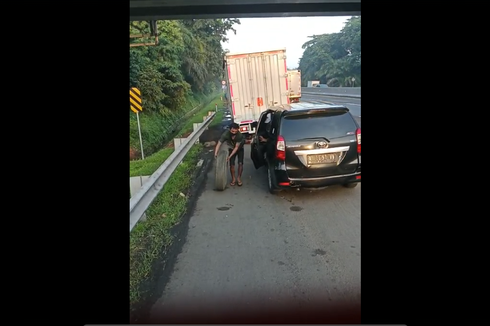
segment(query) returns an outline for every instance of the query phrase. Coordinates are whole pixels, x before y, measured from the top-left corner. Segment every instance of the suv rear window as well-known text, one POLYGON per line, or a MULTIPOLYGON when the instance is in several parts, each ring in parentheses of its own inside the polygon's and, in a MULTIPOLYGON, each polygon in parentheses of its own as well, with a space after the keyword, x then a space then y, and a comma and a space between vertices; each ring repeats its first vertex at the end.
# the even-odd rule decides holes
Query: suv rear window
POLYGON ((281 127, 281 134, 286 140, 296 140, 306 138, 324 137, 328 139, 332 139, 345 136, 350 132, 355 132, 356 128, 356 125, 351 115, 344 112, 340 113, 318 113, 312 114, 284 116, 281 127))

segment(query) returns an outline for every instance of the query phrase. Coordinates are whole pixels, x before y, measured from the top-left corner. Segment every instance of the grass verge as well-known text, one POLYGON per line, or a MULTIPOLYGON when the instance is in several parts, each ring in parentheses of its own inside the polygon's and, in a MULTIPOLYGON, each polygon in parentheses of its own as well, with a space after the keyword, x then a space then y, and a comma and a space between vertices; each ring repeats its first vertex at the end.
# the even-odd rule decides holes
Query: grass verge
POLYGON ((187 193, 192 183, 192 178, 188 177, 193 175, 196 168, 197 161, 202 148, 202 144, 196 144, 189 151, 181 163, 176 169, 162 190, 155 199, 146 212, 147 220, 139 222, 134 228, 130 234, 130 306, 136 304, 145 296, 146 292, 143 285, 158 275, 152 275, 152 266, 166 251, 173 239, 170 231, 172 227, 180 222, 180 218, 185 212, 187 201, 187 193))
POLYGON ((139 176, 152 175, 162 164, 173 152, 175 150, 172 148, 165 148, 161 150, 148 157, 143 160, 134 161, 130 161, 130 177, 139 176))
MULTIPOLYGON (((192 176, 196 169, 196 165, 199 155, 203 148, 201 144, 197 144, 192 147, 146 212, 147 220, 138 223, 130 234, 130 305, 133 306, 141 301, 147 293, 148 289, 147 285, 159 275, 152 275, 152 267, 165 253, 172 242, 171 228, 179 223, 185 211, 187 204, 187 193, 192 183, 192 176)), ((165 148, 142 160, 130 161, 130 176, 152 175, 173 152, 174 148, 165 148)), ((207 111, 214 111, 217 103, 219 110, 223 105, 218 94, 206 105, 188 120, 175 138, 193 131, 193 123, 203 122, 203 116, 207 115, 207 111)), ((219 111, 212 124, 219 118, 218 125, 221 120, 223 113, 219 111)))

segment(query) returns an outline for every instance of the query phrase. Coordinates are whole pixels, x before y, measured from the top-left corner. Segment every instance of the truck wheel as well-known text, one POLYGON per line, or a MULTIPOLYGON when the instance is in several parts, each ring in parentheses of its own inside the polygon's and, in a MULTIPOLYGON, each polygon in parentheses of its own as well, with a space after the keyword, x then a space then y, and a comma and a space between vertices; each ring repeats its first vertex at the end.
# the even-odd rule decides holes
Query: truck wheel
POLYGON ((220 150, 218 154, 216 159, 215 178, 215 186, 216 190, 222 191, 225 190, 227 182, 227 162, 226 160, 228 152, 227 150, 220 150))

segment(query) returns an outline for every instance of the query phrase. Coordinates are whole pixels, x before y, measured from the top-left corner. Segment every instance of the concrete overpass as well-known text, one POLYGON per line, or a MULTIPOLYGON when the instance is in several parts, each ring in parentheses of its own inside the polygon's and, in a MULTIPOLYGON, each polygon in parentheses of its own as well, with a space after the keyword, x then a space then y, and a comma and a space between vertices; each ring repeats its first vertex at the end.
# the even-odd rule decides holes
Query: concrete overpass
POLYGON ((307 16, 352 16, 361 14, 361 0, 355 0, 249 0, 130 0, 130 21, 141 21, 200 18, 198 19, 213 18, 278 17, 307 16))

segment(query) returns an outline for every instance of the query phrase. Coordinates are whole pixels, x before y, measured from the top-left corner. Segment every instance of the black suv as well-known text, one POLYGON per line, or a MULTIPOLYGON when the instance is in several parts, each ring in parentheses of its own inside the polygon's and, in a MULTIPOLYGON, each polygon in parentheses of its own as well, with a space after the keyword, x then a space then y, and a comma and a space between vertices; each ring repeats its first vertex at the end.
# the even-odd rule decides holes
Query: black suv
POLYGON ((261 114, 258 123, 258 127, 251 144, 251 157, 256 170, 265 165, 267 169, 269 192, 274 193, 286 188, 296 187, 315 188, 321 188, 333 185, 341 185, 351 188, 355 187, 361 180, 361 130, 359 125, 345 106, 322 103, 312 103, 302 102, 270 108, 261 114), (258 138, 262 135, 269 140, 265 143, 261 143, 258 138))

